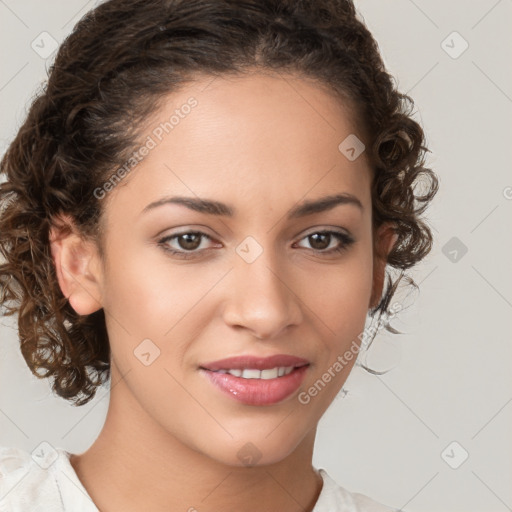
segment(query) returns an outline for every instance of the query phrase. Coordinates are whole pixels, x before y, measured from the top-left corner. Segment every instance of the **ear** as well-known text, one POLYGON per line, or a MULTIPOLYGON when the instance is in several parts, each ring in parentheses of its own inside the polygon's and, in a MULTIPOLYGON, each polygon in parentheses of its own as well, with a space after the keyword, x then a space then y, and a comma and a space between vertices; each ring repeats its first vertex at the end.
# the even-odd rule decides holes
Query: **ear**
POLYGON ((388 222, 380 225, 374 237, 375 250, 374 251, 373 276, 373 281, 372 292, 369 305, 369 308, 373 308, 377 306, 380 300, 383 291, 385 274, 385 269, 389 252, 392 250, 398 238, 398 235, 395 230, 395 224, 388 222))
POLYGON ((95 244, 79 235, 72 218, 68 215, 61 215, 53 220, 49 236, 51 251, 56 270, 58 281, 62 292, 78 315, 88 315, 102 308, 102 296, 101 291, 102 275, 99 255, 95 244))

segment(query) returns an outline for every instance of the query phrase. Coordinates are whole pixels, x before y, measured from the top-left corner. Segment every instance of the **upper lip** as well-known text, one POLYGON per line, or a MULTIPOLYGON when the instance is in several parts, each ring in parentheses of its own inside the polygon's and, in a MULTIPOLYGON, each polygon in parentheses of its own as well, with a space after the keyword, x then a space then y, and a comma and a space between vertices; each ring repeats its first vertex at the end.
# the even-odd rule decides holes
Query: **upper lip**
POLYGON ((256 369, 260 370, 271 369, 277 367, 303 366, 309 364, 309 361, 305 359, 291 355, 283 354, 277 354, 266 357, 261 357, 249 355, 236 356, 203 364, 200 366, 201 368, 214 371, 224 369, 256 369))

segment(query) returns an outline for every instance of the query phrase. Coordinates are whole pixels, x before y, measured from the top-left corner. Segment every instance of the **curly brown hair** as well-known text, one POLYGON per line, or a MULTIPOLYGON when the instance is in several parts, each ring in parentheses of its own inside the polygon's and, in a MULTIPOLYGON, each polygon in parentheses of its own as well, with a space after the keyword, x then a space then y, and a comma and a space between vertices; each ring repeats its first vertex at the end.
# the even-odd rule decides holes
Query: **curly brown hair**
POLYGON ((49 243, 50 229, 60 213, 69 214, 84 237, 95 241, 103 257, 102 213, 105 204, 93 193, 137 145, 143 122, 158 108, 159 100, 200 75, 215 77, 257 69, 288 72, 313 79, 337 95, 349 109, 365 141, 366 153, 373 170, 372 189, 373 230, 388 220, 396 224, 397 242, 387 257, 387 265, 401 273, 394 281, 388 272, 384 294, 370 314, 385 313, 402 277, 417 287, 404 272, 429 254, 432 244, 432 232, 420 217, 435 194, 439 185, 435 173, 424 167, 425 142, 422 127, 411 118, 413 100, 397 90, 382 61, 377 44, 350 0, 109 0, 85 15, 60 47, 50 71, 47 84, 33 102, 26 119, 1 161, 0 172, 7 178, 0 186, 0 252, 5 260, 0 266, 0 303, 6 316, 17 312, 21 352, 34 376, 53 379, 53 391, 78 406, 87 403, 110 375, 110 350, 103 309, 82 317, 75 312, 60 289, 49 243), (415 188, 421 179, 426 187, 422 195, 415 188))

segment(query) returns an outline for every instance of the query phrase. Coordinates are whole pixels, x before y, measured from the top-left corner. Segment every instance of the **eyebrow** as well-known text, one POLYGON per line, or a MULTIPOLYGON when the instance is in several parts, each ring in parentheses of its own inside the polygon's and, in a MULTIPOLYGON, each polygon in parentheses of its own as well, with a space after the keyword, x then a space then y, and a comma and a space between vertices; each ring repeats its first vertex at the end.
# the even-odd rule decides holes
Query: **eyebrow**
MULTIPOLYGON (((147 205, 142 211, 140 215, 161 206, 168 204, 175 204, 182 205, 194 211, 205 214, 229 217, 233 217, 235 213, 235 209, 224 203, 218 201, 207 199, 182 196, 174 196, 172 197, 164 197, 147 205)), ((304 201, 291 209, 288 213, 288 220, 300 218, 317 213, 330 210, 339 205, 354 205, 362 211, 364 209, 360 200, 351 194, 347 193, 326 196, 315 200, 304 201)))

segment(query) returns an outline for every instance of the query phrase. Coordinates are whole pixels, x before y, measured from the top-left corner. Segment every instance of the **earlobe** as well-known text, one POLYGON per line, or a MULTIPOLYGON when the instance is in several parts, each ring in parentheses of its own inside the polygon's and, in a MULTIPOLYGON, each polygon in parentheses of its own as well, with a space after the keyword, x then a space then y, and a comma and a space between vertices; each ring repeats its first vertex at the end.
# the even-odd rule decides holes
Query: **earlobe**
POLYGON ((63 294, 68 300, 73 309, 80 315, 88 315, 102 308, 101 289, 101 274, 99 270, 97 250, 93 242, 86 240, 78 234, 74 228, 74 224, 69 216, 61 216, 51 228, 49 238, 52 256, 60 288, 63 294))
POLYGON ((385 270, 389 254, 397 242, 398 238, 394 224, 390 223, 385 223, 379 227, 376 237, 375 242, 376 245, 374 253, 373 276, 372 294, 370 300, 369 307, 373 308, 377 306, 380 300, 383 291, 385 275, 385 270))

